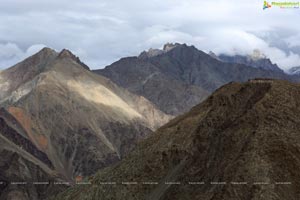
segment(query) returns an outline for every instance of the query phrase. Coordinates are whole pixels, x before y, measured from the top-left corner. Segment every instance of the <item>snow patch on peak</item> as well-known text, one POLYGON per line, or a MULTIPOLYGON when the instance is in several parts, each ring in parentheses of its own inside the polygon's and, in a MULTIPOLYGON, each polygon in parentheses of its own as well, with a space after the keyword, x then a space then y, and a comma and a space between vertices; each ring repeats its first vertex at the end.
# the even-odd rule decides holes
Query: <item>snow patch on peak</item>
POLYGON ((176 47, 182 45, 178 43, 168 43, 164 45, 163 50, 165 52, 167 52, 175 48, 176 47))
POLYGON ((254 60, 267 59, 266 55, 263 53, 258 49, 254 49, 252 54, 250 56, 251 59, 254 60))
POLYGON ((147 51, 143 51, 139 56, 139 58, 143 58, 142 59, 154 57, 165 53, 175 48, 176 47, 182 45, 178 43, 168 43, 164 45, 162 50, 160 49, 155 49, 151 48, 147 51))

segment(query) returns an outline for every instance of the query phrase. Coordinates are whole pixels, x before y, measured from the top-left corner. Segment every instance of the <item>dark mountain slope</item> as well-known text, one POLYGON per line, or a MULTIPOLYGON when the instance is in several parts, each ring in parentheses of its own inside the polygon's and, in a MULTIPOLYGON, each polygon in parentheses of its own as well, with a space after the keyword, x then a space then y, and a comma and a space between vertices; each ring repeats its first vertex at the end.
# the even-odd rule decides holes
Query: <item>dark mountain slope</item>
POLYGON ((103 75, 114 81, 118 85, 127 89, 132 92, 145 97, 159 107, 163 111, 169 114, 175 115, 187 111, 194 105, 203 100, 209 93, 200 87, 188 84, 182 81, 175 79, 167 74, 163 73, 159 68, 151 63, 135 57, 124 58, 108 67, 104 70, 96 70, 95 73, 103 75))
POLYGON ((147 52, 143 52, 139 57, 125 58, 103 69, 93 71, 96 73, 107 77, 115 82, 120 86, 125 88, 132 92, 143 96, 155 104, 162 110, 167 113, 176 115, 184 113, 207 97, 208 93, 212 92, 219 87, 231 81, 246 81, 251 78, 262 77, 275 78, 296 81, 300 80, 298 77, 287 75, 280 70, 265 70, 261 68, 250 67, 242 64, 222 62, 199 50, 192 46, 188 46, 184 44, 166 44, 163 50, 154 50, 152 49, 147 52))
POLYGON ((161 128, 149 138, 139 144, 136 150, 115 167, 107 168, 93 177, 92 186, 79 186, 69 189, 54 199, 125 199, 130 200, 153 199, 171 199, 231 200, 235 199, 252 200, 270 199, 295 200, 300 199, 300 169, 300 85, 287 82, 267 79, 258 79, 243 83, 230 83, 220 88, 201 104, 195 107, 188 113, 176 118, 161 128), (102 184, 106 182, 116 182, 115 185, 102 184), (135 182, 138 184, 122 184, 122 182, 135 182), (158 184, 145 184, 145 182, 158 182, 158 184))
POLYGON ((177 79, 193 85, 199 86, 209 91, 213 91, 219 87, 229 82, 234 81, 246 81, 249 79, 257 77, 265 77, 285 79, 288 80, 292 78, 282 72, 259 69, 236 63, 225 63, 220 61, 213 58, 207 54, 197 49, 193 46, 188 46, 184 44, 182 45, 178 45, 171 50, 163 54, 153 57, 148 58, 148 61, 159 67, 164 73, 170 74, 177 79))

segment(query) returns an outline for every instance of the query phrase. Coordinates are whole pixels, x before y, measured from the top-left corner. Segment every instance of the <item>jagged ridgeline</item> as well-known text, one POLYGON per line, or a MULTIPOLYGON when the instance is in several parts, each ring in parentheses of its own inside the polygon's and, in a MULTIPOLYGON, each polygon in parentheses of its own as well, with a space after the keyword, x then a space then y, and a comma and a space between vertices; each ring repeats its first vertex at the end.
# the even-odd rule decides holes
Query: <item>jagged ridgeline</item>
POLYGON ((177 44, 166 44, 162 50, 158 49, 152 49, 143 52, 137 57, 133 57, 123 58, 116 62, 108 66, 104 69, 94 70, 95 73, 105 76, 113 81, 120 86, 125 88, 132 92, 145 97, 166 113, 173 115, 183 114, 202 101, 215 90, 223 85, 232 81, 237 81, 241 82, 256 78, 275 78, 293 81, 300 81, 300 76, 291 76, 286 74, 268 59, 256 52, 251 56, 237 56, 233 57, 222 55, 218 57, 211 53, 209 55, 193 46, 189 46, 185 44, 177 44))
POLYGON ((92 71, 76 56, 66 49, 59 52, 46 48, 12 67, 0 72, 0 199, 44 199, 48 197, 76 199, 192 199, 229 199, 237 194, 246 195, 247 199, 269 199, 280 197, 280 199, 292 199, 298 195, 296 190, 298 173, 295 169, 299 166, 298 159, 298 85, 286 82, 269 79, 257 79, 243 84, 230 82, 244 82, 255 77, 268 78, 277 78, 297 82, 300 76, 286 74, 259 52, 251 56, 228 57, 205 53, 192 46, 177 44, 166 44, 162 50, 152 49, 143 52, 137 57, 123 58, 104 69, 92 71), (57 197, 54 195, 66 189, 66 185, 60 186, 52 183, 74 183, 92 179, 93 185, 74 187, 57 197), (153 181, 158 183, 150 186, 145 184, 104 186, 98 183, 111 181, 116 182, 129 181, 144 182, 153 181), (119 165, 115 165, 128 155, 140 141, 138 148, 119 165), (242 187, 235 187, 231 182, 250 182, 242 187), (280 180, 293 183, 285 185, 276 185, 280 180), (194 181, 206 184, 194 186, 188 183, 194 181), (37 185, 32 183, 49 181, 48 185, 37 185), (182 183, 175 185, 164 184, 169 181, 182 183), (212 185, 213 181, 227 184, 212 185), (168 121, 179 115, 176 119, 164 126, 168 121), (269 184, 252 184, 256 181, 269 184), (27 184, 12 184, 14 182, 27 184), (283 191, 290 191, 286 195, 283 191))
POLYGON ((63 181, 72 183, 76 180, 81 179, 94 174, 97 170, 120 161, 128 152, 132 150, 139 140, 146 137, 156 129, 170 120, 172 116, 167 115, 160 111, 150 102, 143 97, 135 95, 119 87, 106 78, 97 75, 89 71, 89 68, 67 49, 58 53, 51 49, 45 48, 39 52, 14 66, 5 70, 0 73, 0 179, 1 183, 0 190, 0 199, 46 199, 44 198, 66 187, 50 185, 34 185, 34 182, 54 181, 63 181), (11 182, 26 182, 26 185, 15 185, 11 182))
POLYGON ((220 88, 210 96, 202 103, 192 108, 190 112, 176 118, 162 127, 149 137, 139 144, 134 152, 116 166, 108 168, 96 174, 92 180, 92 186, 76 186, 52 198, 62 200, 87 200, 98 199, 125 200, 158 199, 164 200, 185 199, 217 200, 240 199, 250 200, 267 199, 294 200, 300 199, 300 134, 300 85, 278 80, 266 79, 257 79, 244 83, 232 82, 220 88), (116 182, 112 185, 102 184, 108 182, 116 182), (122 182, 129 182, 137 184, 122 184, 122 182), (157 182, 157 184, 144 184, 150 182, 157 182))

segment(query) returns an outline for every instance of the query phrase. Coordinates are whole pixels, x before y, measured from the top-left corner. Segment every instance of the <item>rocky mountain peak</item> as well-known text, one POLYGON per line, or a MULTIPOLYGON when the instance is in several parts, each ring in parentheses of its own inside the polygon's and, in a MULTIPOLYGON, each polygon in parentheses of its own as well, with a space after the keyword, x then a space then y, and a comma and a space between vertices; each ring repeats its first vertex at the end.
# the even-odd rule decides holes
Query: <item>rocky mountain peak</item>
MULTIPOLYGON (((74 182, 93 174, 100 169, 117 162, 132 150, 138 141, 147 136, 154 130, 168 121, 173 117, 163 113, 154 105, 146 99, 131 93, 103 77, 82 69, 85 65, 70 51, 65 49, 58 53, 49 48, 45 48, 36 54, 12 67, 0 73, 0 108, 4 109, 0 114, 0 178, 2 182, 8 183, 13 180, 31 183, 47 180, 54 182, 50 179, 54 176, 63 181, 74 182), (3 168, 2 163, 7 163, 7 167, 3 168), (21 170, 26 167, 26 173, 21 170)), ((32 185, 28 187, 7 185, 3 188, 0 182, 0 199, 7 199, 8 196, 13 196, 9 199, 46 199, 47 189, 40 189, 32 185)))
POLYGON ((16 87, 20 84, 29 80, 36 76, 38 74, 45 70, 48 64, 52 62, 57 57, 58 53, 54 50, 50 48, 46 47, 45 47, 35 54, 18 63, 12 67, 7 69, 3 71, 4 76, 8 79, 10 80, 14 80, 13 84, 16 87))
POLYGON ((59 54, 58 57, 61 58, 67 58, 76 59, 76 57, 71 51, 67 49, 63 49, 59 54))
POLYGON ((40 51, 26 59, 25 62, 29 64, 33 65, 37 64, 46 60, 52 59, 57 56, 58 53, 54 50, 48 47, 44 47, 44 48, 40 50, 40 51))
POLYGON ((164 45, 163 50, 164 51, 166 52, 171 50, 178 46, 181 46, 181 44, 177 43, 168 43, 164 45))
POLYGON ((254 60, 267 59, 266 55, 258 49, 254 49, 253 52, 249 57, 254 60))
POLYGON ((150 48, 148 51, 143 51, 139 56, 139 58, 143 59, 157 56, 163 54, 164 52, 163 50, 150 48))
POLYGON ((161 49, 157 49, 151 48, 147 51, 143 51, 139 56, 140 59, 144 59, 153 57, 164 54, 165 53, 166 53, 179 46, 185 46, 185 44, 173 43, 166 43, 163 47, 162 51, 161 49))
POLYGON ((224 62, 235 63, 242 64, 256 68, 259 68, 270 71, 274 71, 283 73, 283 71, 276 65, 278 64, 272 63, 272 62, 266 55, 259 50, 258 49, 254 49, 252 54, 244 55, 238 54, 238 53, 234 55, 220 54, 218 56, 219 60, 223 61, 224 62))
POLYGON ((90 70, 88 66, 80 60, 78 56, 74 55, 71 51, 67 49, 64 49, 59 53, 58 58, 61 59, 70 59, 74 61, 80 65, 84 68, 88 70, 90 70))
POLYGON ((47 55, 56 55, 57 53, 55 50, 48 47, 44 47, 44 48, 40 50, 37 54, 38 55, 42 55, 40 54, 47 55))
MULTIPOLYGON (((60 63, 62 58, 68 58, 79 64, 79 65, 88 70, 89 70, 88 66, 81 62, 80 59, 68 50, 65 49, 59 53, 49 47, 45 47, 35 54, 31 56, 11 67, 1 72, 2 82, 6 81, 10 83, 7 87, 7 91, 11 91, 15 90, 20 86, 21 86, 27 82, 32 81, 35 77, 44 72, 50 69, 52 69, 54 65, 55 67, 55 63, 60 63)), ((73 66, 69 59, 68 61, 72 67, 73 66)), ((63 66, 66 66, 66 63, 63 63, 63 66)))

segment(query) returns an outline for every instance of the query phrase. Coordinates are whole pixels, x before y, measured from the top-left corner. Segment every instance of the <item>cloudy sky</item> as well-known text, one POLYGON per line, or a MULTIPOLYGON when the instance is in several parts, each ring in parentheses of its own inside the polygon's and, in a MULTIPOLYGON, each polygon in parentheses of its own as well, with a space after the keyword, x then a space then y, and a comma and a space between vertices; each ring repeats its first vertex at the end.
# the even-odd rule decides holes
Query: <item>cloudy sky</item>
POLYGON ((58 51, 64 48, 70 49, 92 68, 101 68, 125 56, 138 55, 141 51, 151 48, 161 48, 166 42, 177 42, 191 44, 204 51, 212 51, 216 53, 239 54, 249 54, 255 49, 259 49, 282 68, 287 69, 293 66, 300 66, 300 28, 299 24, 300 14, 300 9, 282 9, 274 7, 263 11, 263 0, 216 0, 212 1, 204 0, 151 0, 145 1, 137 0, 1 0, 0 25, 0 69, 8 67, 33 54, 45 46, 50 47, 58 51))

